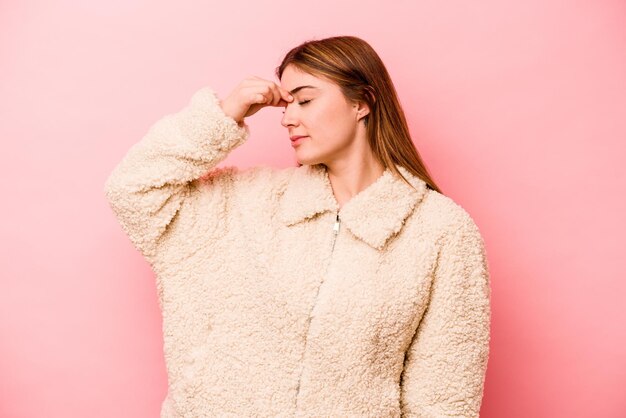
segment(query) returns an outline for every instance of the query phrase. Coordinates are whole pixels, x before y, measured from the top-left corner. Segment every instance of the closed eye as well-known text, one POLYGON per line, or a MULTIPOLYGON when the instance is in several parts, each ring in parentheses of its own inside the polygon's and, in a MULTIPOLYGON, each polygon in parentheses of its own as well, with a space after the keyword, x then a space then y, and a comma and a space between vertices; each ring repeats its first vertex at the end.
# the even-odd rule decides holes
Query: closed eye
MULTIPOLYGON (((305 100, 297 103, 300 105, 302 105, 306 104, 312 100, 310 98, 309 100, 305 100)), ((283 115, 285 112, 286 111, 282 111, 283 115)))

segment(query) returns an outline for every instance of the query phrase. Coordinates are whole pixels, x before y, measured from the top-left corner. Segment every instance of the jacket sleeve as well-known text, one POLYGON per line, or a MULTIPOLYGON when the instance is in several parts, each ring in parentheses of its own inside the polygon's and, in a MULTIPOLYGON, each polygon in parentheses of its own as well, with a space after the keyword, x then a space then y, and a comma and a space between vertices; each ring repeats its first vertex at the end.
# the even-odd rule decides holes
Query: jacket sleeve
POLYGON ((403 417, 433 418, 438 417, 479 417, 489 352, 490 330, 490 279, 484 243, 477 227, 467 214, 459 230, 449 232, 444 238, 434 275, 429 304, 407 351, 401 383, 403 417))
POLYGON ((166 115, 155 123, 141 140, 133 145, 106 180, 104 189, 106 197, 116 217, 136 248, 151 262, 168 227, 192 191, 199 189, 191 186, 193 181, 205 175, 228 155, 231 150, 246 141, 249 135, 248 125, 239 126, 236 121, 224 113, 216 93, 209 87, 204 87, 195 93, 186 107, 176 113, 166 115))

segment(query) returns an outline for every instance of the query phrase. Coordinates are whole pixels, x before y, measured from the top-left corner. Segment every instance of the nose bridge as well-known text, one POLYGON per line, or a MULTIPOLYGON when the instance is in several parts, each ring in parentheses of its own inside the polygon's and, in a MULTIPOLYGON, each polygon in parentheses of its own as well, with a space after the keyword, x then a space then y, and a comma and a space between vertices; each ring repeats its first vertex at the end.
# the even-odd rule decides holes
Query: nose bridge
POLYGON ((294 111, 291 108, 295 107, 290 105, 294 102, 288 103, 285 107, 281 123, 282 123, 282 125, 286 127, 290 125, 294 125, 295 123, 294 111))

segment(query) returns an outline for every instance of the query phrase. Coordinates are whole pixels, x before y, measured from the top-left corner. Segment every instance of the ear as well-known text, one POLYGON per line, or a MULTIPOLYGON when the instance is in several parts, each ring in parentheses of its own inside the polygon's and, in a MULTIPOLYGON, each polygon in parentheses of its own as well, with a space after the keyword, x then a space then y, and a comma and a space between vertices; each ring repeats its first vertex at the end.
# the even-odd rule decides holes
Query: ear
POLYGON ((370 113, 370 109, 366 102, 361 101, 358 101, 354 106, 356 112, 357 120, 358 121, 359 121, 370 113))

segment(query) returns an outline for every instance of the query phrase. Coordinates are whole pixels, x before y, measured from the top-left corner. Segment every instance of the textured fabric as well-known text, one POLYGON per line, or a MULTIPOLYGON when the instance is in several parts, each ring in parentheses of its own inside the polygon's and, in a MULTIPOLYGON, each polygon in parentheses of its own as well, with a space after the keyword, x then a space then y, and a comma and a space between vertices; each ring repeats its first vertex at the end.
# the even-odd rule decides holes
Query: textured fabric
POLYGON ((388 171, 338 209, 324 165, 306 165, 281 169, 264 166, 250 168, 216 167, 230 152, 249 138, 249 126, 240 126, 222 111, 216 93, 207 86, 195 93, 186 108, 158 120, 141 140, 133 145, 105 182, 105 194, 123 229, 154 270, 163 318, 164 351, 168 377, 168 393, 162 404, 161 417, 259 416, 310 417, 476 417, 479 413, 488 358, 490 331, 490 283, 483 239, 470 215, 451 199, 426 187, 426 183, 398 165, 412 187, 388 171))

